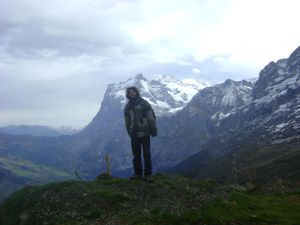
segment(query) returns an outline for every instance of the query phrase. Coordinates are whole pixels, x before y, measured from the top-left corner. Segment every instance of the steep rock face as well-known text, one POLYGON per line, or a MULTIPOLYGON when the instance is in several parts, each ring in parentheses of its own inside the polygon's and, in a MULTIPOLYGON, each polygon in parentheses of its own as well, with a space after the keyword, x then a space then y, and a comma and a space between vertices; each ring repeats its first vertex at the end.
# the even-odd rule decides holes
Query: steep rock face
POLYGON ((253 88, 248 101, 230 110, 230 114, 218 122, 215 127, 215 134, 206 144, 199 148, 200 152, 193 156, 185 162, 180 163, 175 170, 194 176, 202 177, 218 177, 218 172, 223 171, 222 178, 232 176, 234 162, 237 158, 243 163, 239 163, 240 173, 244 175, 250 171, 254 172, 259 171, 266 175, 264 179, 270 174, 274 177, 288 176, 288 174, 295 179, 300 179, 298 171, 300 169, 293 163, 294 159, 299 158, 300 124, 300 62, 299 57, 300 48, 297 48, 288 59, 282 59, 276 62, 272 62, 265 67, 261 72, 258 80, 254 84, 253 88), (278 170, 279 164, 282 169, 278 170), (282 173, 286 170, 287 174, 282 173))
POLYGON ((252 99, 251 92, 252 94, 253 83, 246 81, 238 81, 226 80, 225 82, 206 89, 198 93, 186 107, 185 111, 189 111, 188 112, 189 117, 192 117, 203 114, 207 115, 208 118, 217 123, 236 111, 240 107, 246 105, 250 103, 252 99))
POLYGON ((300 74, 299 47, 291 55, 288 59, 282 59, 276 62, 277 63, 272 62, 264 68, 261 72, 258 80, 254 86, 252 96, 253 94, 253 99, 250 104, 240 109, 237 115, 233 115, 228 121, 225 121, 226 127, 230 126, 233 120, 238 121, 237 117, 241 118, 239 123, 240 131, 254 132, 260 130, 271 141, 280 141, 280 137, 284 137, 286 135, 292 138, 291 136, 297 136, 299 132, 300 92, 300 74))

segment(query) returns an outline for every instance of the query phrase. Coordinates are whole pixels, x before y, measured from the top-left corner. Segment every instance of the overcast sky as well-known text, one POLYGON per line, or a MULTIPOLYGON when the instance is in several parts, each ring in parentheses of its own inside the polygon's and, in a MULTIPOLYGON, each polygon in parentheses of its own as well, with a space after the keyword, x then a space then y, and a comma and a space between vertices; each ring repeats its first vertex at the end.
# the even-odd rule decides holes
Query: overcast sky
POLYGON ((228 78, 236 80, 258 77, 259 71, 269 62, 288 57, 300 44, 299 13, 300 4, 298 0, 142 0, 53 0, 49 1, 31 0, 0 0, 0 126, 16 124, 83 127, 88 124, 99 109, 106 87, 110 83, 125 81, 131 76, 141 72, 150 79, 153 74, 162 74, 171 75, 179 79, 192 78, 209 82, 213 84, 222 82, 228 78))

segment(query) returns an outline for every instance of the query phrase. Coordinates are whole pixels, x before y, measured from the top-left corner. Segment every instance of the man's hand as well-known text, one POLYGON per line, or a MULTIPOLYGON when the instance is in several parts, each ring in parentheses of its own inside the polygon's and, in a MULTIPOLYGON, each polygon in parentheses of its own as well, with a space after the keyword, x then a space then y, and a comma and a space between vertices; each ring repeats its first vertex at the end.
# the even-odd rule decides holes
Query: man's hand
POLYGON ((157 129, 152 129, 150 130, 150 134, 152 137, 156 137, 157 135, 157 129))

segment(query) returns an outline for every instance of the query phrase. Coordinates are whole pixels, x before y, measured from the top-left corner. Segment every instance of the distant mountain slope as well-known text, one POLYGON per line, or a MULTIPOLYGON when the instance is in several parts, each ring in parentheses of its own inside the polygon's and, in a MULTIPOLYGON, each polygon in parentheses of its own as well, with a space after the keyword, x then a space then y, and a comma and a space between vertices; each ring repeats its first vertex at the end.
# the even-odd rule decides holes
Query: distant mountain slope
POLYGON ((300 169, 299 165, 300 155, 300 139, 282 143, 276 143, 272 144, 268 143, 257 142, 260 136, 256 136, 258 134, 253 134, 254 136, 248 136, 248 139, 237 136, 229 139, 230 143, 222 143, 215 139, 205 146, 204 150, 194 155, 168 170, 169 173, 181 174, 189 177, 205 179, 210 178, 220 182, 244 184, 248 182, 264 184, 265 183, 276 182, 283 180, 298 182, 300 178, 300 169))
POLYGON ((71 155, 68 149, 68 138, 59 137, 35 137, 27 135, 16 135, 0 134, 0 191, 0 200, 8 196, 8 194, 26 185, 48 183, 46 182, 68 179, 74 177, 73 157, 71 155))
POLYGON ((15 135, 23 135, 42 136, 59 136, 60 134, 59 132, 46 126, 24 126, 26 125, 15 126, 11 125, 11 126, 0 127, 0 133, 3 133, 15 135))
POLYGON ((17 126, 13 125, 8 125, 10 126, 6 126, 0 127, 0 133, 10 134, 15 135, 22 135, 41 136, 47 136, 54 137, 62 135, 70 135, 78 132, 80 131, 75 129, 64 127, 58 128, 56 129, 45 126, 40 126, 34 125, 36 126, 20 125, 17 126))

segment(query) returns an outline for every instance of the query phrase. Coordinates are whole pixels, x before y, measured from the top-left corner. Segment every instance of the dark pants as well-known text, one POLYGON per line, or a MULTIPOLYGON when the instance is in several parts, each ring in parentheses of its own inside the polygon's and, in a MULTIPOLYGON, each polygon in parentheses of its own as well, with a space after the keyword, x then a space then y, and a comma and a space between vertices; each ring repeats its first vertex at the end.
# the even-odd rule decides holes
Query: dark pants
POLYGON ((145 166, 144 173, 145 176, 153 174, 152 173, 151 155, 150 150, 150 135, 143 137, 136 137, 131 139, 131 145, 133 156, 134 156, 133 161, 134 168, 135 174, 140 175, 142 175, 142 163, 141 154, 143 148, 144 168, 145 166))

